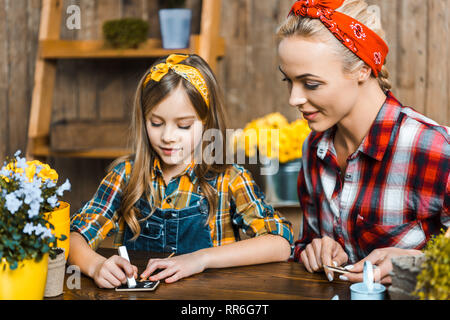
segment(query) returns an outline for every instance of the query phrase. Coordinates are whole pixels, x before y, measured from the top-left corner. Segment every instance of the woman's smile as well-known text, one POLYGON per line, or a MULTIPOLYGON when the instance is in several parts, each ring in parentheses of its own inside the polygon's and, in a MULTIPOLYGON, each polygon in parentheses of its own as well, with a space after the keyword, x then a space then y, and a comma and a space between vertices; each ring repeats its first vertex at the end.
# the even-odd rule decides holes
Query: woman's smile
POLYGON ((305 112, 307 111, 301 111, 302 114, 304 119, 306 119, 308 121, 312 121, 318 116, 319 112, 320 111, 305 112))

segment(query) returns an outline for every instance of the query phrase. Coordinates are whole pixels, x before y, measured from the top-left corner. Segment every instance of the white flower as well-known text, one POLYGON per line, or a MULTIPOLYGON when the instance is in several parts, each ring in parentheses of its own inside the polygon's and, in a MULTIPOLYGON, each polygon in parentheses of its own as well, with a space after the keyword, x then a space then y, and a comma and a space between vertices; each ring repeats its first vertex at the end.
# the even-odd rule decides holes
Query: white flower
POLYGON ((64 191, 69 191, 71 189, 71 185, 68 179, 67 178, 63 185, 60 186, 56 191, 56 193, 58 196, 62 196, 64 191))
POLYGON ((29 218, 32 218, 39 215, 40 203, 40 201, 36 199, 34 199, 30 204, 30 209, 28 210, 28 214, 29 218))
POLYGON ((23 182, 21 185, 22 188, 20 189, 25 197, 24 201, 27 205, 36 200, 37 200, 42 203, 43 199, 42 197, 41 199, 42 191, 40 188, 40 180, 39 182, 37 178, 32 182, 23 182))
POLYGON ((27 223, 24 228, 23 231, 25 233, 31 235, 33 233, 34 229, 34 225, 31 223, 27 223))
POLYGON ((17 161, 16 166, 18 168, 26 169, 28 166, 28 165, 25 158, 17 157, 17 161))
POLYGON ((56 195, 54 195, 52 196, 47 199, 47 203, 51 205, 53 209, 54 208, 58 205, 58 199, 56 195))
POLYGON ((11 214, 15 214, 22 204, 22 201, 18 199, 15 193, 13 192, 14 193, 10 193, 5 196, 6 202, 5 204, 7 209, 9 210, 11 214))
POLYGON ((6 166, 3 166, 0 171, 0 176, 8 177, 10 175, 11 171, 6 169, 6 166))
POLYGON ((44 186, 47 188, 52 188, 56 186, 56 184, 52 179, 48 179, 44 182, 44 186))
POLYGON ((27 234, 32 235, 32 233, 36 234, 36 235, 41 237, 43 239, 52 237, 53 235, 50 229, 46 227, 39 224, 36 226, 35 226, 31 223, 27 223, 24 228, 23 231, 23 232, 27 234))

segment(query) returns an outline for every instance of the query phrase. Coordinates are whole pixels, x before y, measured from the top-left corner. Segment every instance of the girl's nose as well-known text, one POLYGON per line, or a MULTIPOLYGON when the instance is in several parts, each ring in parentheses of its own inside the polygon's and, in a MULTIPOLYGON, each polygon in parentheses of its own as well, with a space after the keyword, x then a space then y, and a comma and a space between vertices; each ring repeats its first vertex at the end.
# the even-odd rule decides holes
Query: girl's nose
POLYGON ((165 143, 168 144, 176 141, 175 132, 171 126, 165 126, 161 136, 161 140, 165 143))
POLYGON ((303 105, 307 102, 307 99, 304 94, 303 90, 295 86, 294 86, 291 91, 290 97, 289 100, 289 104, 294 107, 297 107, 303 105))

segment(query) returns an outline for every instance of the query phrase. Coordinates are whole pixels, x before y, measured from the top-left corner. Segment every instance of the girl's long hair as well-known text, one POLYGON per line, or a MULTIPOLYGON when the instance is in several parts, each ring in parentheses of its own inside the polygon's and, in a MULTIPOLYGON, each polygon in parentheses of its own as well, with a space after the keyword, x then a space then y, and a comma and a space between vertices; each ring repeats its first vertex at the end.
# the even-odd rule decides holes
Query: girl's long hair
MULTIPOLYGON (((209 91, 210 107, 207 106, 202 96, 192 84, 171 70, 159 82, 151 81, 143 88, 144 81, 151 69, 146 72, 141 79, 135 94, 131 126, 130 140, 132 147, 132 154, 115 160, 109 167, 109 171, 121 162, 133 160, 134 162, 128 183, 122 186, 122 200, 119 213, 134 234, 133 240, 137 239, 141 231, 140 223, 144 218, 134 205, 141 197, 145 195, 154 213, 155 207, 155 191, 151 180, 155 176, 153 166, 154 160, 158 156, 150 144, 145 123, 150 112, 156 106, 181 84, 187 94, 199 117, 204 122, 204 130, 215 129, 220 130, 222 142, 217 144, 222 146, 223 161, 211 164, 211 161, 204 161, 202 152, 202 162, 195 165, 194 171, 198 179, 194 191, 200 186, 200 191, 207 199, 209 206, 209 215, 208 222, 214 216, 218 205, 218 197, 216 189, 207 182, 216 175, 225 171, 228 167, 225 160, 227 143, 226 138, 226 119, 224 109, 223 96, 217 81, 212 71, 204 60, 200 56, 193 54, 181 63, 197 68, 205 79, 209 91)), ((165 62, 167 57, 155 61, 154 65, 165 62)), ((209 142, 202 140, 202 151, 209 142)), ((144 219, 149 219, 150 215, 144 219)))

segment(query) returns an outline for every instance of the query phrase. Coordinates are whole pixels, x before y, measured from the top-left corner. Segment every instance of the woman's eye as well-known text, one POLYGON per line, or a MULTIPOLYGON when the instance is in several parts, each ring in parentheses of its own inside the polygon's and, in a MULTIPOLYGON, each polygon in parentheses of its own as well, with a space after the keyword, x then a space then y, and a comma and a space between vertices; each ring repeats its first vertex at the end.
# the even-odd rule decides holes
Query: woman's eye
POLYGON ((186 130, 190 129, 192 125, 188 125, 184 126, 183 125, 179 125, 177 126, 181 129, 186 130))
POLYGON ((162 123, 159 123, 151 122, 151 126, 154 127, 158 127, 162 126, 162 123))
POLYGON ((315 90, 319 88, 320 84, 321 83, 315 83, 317 82, 311 83, 305 82, 305 84, 304 85, 307 90, 315 90))
POLYGON ((281 80, 284 82, 292 83, 290 82, 292 81, 288 78, 286 77, 281 80))

